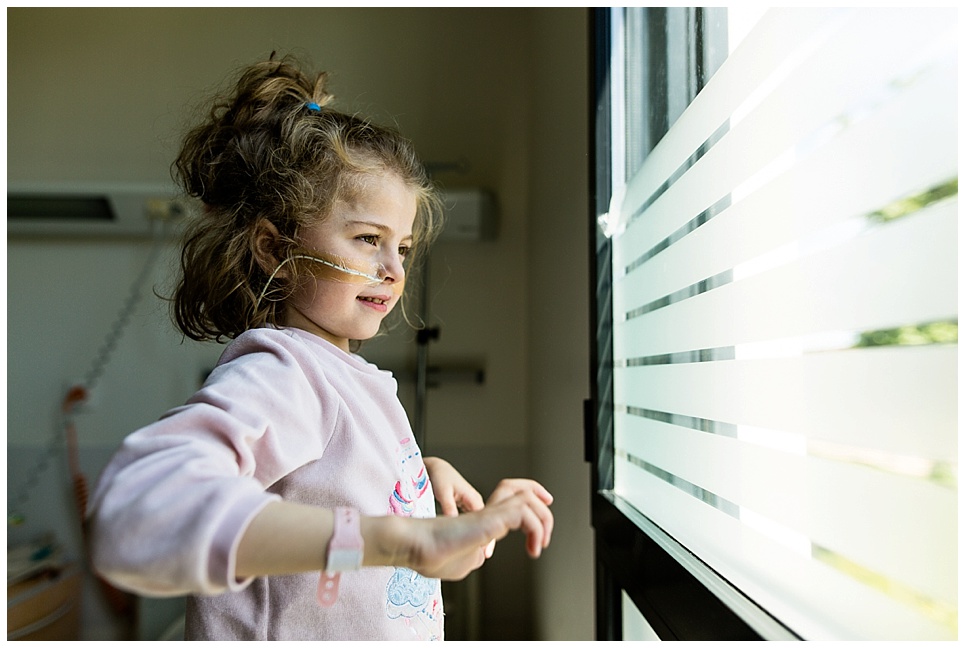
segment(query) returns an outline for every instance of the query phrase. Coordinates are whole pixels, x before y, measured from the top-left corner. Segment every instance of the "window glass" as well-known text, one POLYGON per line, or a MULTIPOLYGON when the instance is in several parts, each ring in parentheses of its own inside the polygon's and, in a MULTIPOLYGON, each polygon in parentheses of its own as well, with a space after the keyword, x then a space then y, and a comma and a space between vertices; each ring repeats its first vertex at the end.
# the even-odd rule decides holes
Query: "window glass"
POLYGON ((739 590, 804 639, 948 639, 957 637, 957 17, 954 10, 825 8, 758 11, 636 8, 620 10, 624 87, 615 90, 614 141, 614 202, 601 220, 611 273, 605 302, 612 320, 612 383, 614 492, 739 590))

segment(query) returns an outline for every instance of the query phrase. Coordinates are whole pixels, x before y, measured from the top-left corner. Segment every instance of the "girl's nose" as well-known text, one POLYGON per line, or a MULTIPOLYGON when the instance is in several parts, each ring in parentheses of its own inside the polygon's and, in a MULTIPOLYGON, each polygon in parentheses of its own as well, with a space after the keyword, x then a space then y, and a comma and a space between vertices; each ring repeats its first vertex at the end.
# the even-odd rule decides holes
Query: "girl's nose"
POLYGON ((383 259, 382 268, 382 275, 383 282, 390 283, 396 283, 400 284, 404 282, 405 278, 405 270, 402 257, 396 253, 390 253, 383 259))

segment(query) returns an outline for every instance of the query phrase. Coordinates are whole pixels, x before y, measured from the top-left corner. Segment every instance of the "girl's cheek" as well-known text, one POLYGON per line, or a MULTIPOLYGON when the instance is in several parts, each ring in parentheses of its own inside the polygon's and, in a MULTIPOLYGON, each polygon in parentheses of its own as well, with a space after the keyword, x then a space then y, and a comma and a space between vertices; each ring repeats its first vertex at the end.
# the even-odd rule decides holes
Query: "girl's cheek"
POLYGON ((385 273, 382 265, 377 262, 358 258, 347 258, 336 254, 321 252, 308 252, 304 253, 297 253, 296 258, 300 261, 310 265, 309 270, 316 279, 360 285, 378 285, 382 283, 382 277, 385 273))

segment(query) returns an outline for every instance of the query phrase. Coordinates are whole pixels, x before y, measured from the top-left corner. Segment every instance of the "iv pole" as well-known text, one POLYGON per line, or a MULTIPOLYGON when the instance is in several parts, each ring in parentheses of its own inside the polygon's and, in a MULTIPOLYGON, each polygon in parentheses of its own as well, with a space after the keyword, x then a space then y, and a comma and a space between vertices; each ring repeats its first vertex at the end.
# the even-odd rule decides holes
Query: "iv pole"
POLYGON ((429 327, 428 323, 429 277, 429 254, 427 253, 424 260, 424 265, 420 283, 420 318, 422 326, 417 332, 416 396, 414 418, 416 440, 424 456, 426 449, 426 424, 428 373, 428 360, 429 344, 431 340, 438 339, 440 331, 438 327, 429 327))
MULTIPOLYGON (((416 398, 414 412, 414 434, 424 457, 426 450, 426 423, 428 375, 428 363, 429 343, 439 338, 440 331, 439 327, 430 327, 428 322, 429 314, 429 278, 430 254, 426 252, 420 284, 420 317, 422 326, 417 333, 416 398)), ((468 162, 464 159, 453 162, 433 163, 426 164, 425 168, 430 177, 440 172, 452 172, 463 174, 468 171, 468 162)))

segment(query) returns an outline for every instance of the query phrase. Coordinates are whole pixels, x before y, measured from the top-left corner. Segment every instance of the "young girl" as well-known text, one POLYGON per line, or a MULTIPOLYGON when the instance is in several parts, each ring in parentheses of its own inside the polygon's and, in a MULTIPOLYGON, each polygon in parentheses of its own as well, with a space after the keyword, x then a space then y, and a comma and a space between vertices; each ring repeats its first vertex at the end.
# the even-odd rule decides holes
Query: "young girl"
POLYGON ((492 543, 516 528, 527 534, 527 552, 536 558, 549 542, 553 524, 550 494, 533 480, 503 480, 487 501, 450 465, 441 459, 421 456, 398 398, 396 380, 352 352, 355 342, 373 337, 401 299, 408 266, 438 230, 437 199, 409 143, 394 132, 329 108, 324 74, 310 79, 288 59, 254 65, 244 72, 230 96, 216 102, 205 122, 189 133, 174 167, 186 191, 204 202, 204 214, 186 238, 172 307, 178 327, 193 340, 231 339, 216 369, 189 402, 128 437, 101 476, 90 511, 94 568, 117 586, 149 596, 188 595, 185 638, 210 640, 389 639, 443 639, 443 612, 439 579, 461 579, 491 555, 492 543), (445 516, 436 519, 434 497, 445 516))

